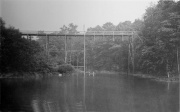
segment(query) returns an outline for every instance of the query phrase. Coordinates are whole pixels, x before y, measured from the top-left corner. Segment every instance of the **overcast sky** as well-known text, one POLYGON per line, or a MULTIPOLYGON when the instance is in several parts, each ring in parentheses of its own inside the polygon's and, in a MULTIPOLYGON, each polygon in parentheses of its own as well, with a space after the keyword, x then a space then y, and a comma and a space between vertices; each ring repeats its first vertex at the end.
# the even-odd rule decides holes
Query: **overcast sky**
POLYGON ((85 30, 89 27, 94 27, 97 25, 102 25, 107 22, 111 22, 115 25, 116 25, 120 22, 127 21, 125 20, 129 20, 132 22, 137 18, 141 19, 144 13, 145 13, 145 9, 149 6, 151 2, 156 4, 158 0, 0 0, 1 1, 0 5, 1 9, 2 12, 0 12, 1 16, 8 26, 13 26, 21 30, 36 30, 53 31, 57 31, 64 25, 68 25, 69 23, 73 23, 77 25, 78 25, 78 30, 81 31, 83 30, 83 25, 85 25, 85 30))

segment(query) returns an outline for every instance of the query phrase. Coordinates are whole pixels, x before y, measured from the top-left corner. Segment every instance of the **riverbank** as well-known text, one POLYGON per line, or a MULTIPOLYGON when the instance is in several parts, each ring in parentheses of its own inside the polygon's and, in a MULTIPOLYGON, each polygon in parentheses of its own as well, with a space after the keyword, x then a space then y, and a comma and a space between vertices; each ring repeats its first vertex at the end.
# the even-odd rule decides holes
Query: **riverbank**
MULTIPOLYGON (((179 82, 179 75, 174 75, 168 78, 167 76, 149 74, 135 73, 136 74, 129 73, 129 75, 136 77, 149 79, 152 80, 163 82, 179 82)), ((102 73, 111 74, 118 74, 116 73, 126 75, 128 74, 125 72, 121 72, 107 71, 99 71, 96 73, 99 73, 104 74, 102 73)))
POLYGON ((137 77, 149 79, 157 81, 166 82, 179 82, 179 76, 178 75, 169 77, 169 78, 166 76, 161 76, 149 74, 144 74, 139 73, 135 74, 129 74, 136 77, 137 77))
MULTIPOLYGON (((26 72, 20 73, 17 72, 13 73, 8 73, 4 74, 0 73, 0 78, 20 78, 33 79, 31 78, 35 79, 34 78, 36 79, 45 77, 49 77, 54 75, 58 75, 58 72, 26 72)), ((172 76, 168 78, 167 76, 161 76, 149 74, 144 74, 140 73, 132 74, 131 73, 128 75, 141 78, 144 78, 157 81, 166 82, 179 82, 179 77, 178 75, 172 76)), ((127 75, 127 73, 123 72, 106 71, 104 71, 104 70, 102 71, 92 71, 96 74, 107 74, 111 75, 116 74, 120 74, 127 75)), ((77 70, 74 71, 77 73, 83 73, 83 71, 77 70)))
POLYGON ((0 73, 0 78, 20 78, 31 79, 34 78, 32 79, 36 78, 35 79, 46 77, 53 76, 54 73, 50 72, 20 72, 22 73, 18 72, 13 72, 15 73, 0 73))
MULTIPOLYGON (((179 82, 179 76, 177 75, 172 76, 168 78, 167 76, 163 76, 150 74, 144 74, 140 73, 132 74, 131 73, 128 75, 141 78, 144 78, 157 81, 166 82, 179 82)), ((118 74, 127 75, 127 73, 126 72, 122 72, 108 71, 102 70, 104 71, 95 71, 96 74, 110 74, 108 75, 118 74)))

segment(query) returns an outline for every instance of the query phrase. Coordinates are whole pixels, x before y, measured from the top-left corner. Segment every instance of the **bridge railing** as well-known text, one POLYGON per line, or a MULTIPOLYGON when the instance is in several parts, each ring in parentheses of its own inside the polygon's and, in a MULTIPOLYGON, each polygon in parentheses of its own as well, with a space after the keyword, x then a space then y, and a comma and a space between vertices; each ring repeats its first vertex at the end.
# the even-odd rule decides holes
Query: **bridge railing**
POLYGON ((88 35, 131 35, 134 33, 131 31, 89 31, 84 34, 88 35))
POLYGON ((20 30, 20 32, 24 35, 133 35, 134 32, 132 31, 82 31, 72 32, 62 33, 59 31, 32 31, 24 30, 20 30))

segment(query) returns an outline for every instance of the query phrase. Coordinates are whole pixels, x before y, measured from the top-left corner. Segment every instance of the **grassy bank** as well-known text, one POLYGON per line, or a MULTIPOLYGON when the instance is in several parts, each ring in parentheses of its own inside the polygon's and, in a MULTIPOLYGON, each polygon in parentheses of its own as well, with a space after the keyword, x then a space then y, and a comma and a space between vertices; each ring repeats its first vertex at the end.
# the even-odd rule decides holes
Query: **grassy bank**
MULTIPOLYGON (((157 81, 168 82, 179 82, 179 75, 174 75, 168 78, 167 76, 159 75, 148 74, 136 73, 135 74, 129 73, 129 75, 137 77, 144 78, 157 81)), ((104 71, 95 71, 96 74, 107 74, 111 75, 114 74, 118 74, 127 75, 127 73, 126 72, 122 72, 108 71, 102 70, 104 71)))
POLYGON ((14 73, 0 73, 0 78, 24 78, 28 79, 35 78, 40 78, 52 76, 54 73, 50 72, 20 72, 22 73, 16 72, 12 72, 14 73))
POLYGON ((162 76, 150 74, 145 74, 137 73, 135 74, 129 74, 136 77, 137 77, 149 79, 157 81, 168 82, 179 82, 179 75, 172 76, 168 78, 167 76, 162 76))
MULTIPOLYGON (((179 75, 174 75, 169 77, 169 78, 166 76, 153 74, 149 74, 135 73, 136 74, 129 73, 129 75, 137 77, 144 78, 157 81, 168 82, 179 82, 179 75)), ((106 74, 116 74, 119 73, 117 74, 127 75, 127 72, 122 72, 108 71, 98 71, 95 73, 106 74)))

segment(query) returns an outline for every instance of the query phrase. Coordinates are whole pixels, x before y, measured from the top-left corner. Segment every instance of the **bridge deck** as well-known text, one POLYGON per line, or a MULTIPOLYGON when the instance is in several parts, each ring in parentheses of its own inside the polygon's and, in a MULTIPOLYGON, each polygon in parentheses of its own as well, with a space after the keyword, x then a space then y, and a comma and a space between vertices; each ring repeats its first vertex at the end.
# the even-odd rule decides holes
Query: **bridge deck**
POLYGON ((56 32, 52 32, 48 31, 41 33, 37 31, 20 31, 22 36, 85 36, 83 35, 88 36, 131 36, 135 33, 132 31, 110 31, 94 32, 80 32, 74 33, 70 34, 72 33, 64 34, 56 32))

